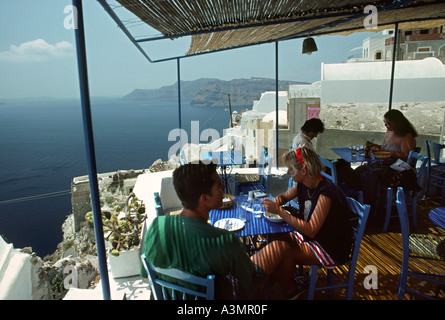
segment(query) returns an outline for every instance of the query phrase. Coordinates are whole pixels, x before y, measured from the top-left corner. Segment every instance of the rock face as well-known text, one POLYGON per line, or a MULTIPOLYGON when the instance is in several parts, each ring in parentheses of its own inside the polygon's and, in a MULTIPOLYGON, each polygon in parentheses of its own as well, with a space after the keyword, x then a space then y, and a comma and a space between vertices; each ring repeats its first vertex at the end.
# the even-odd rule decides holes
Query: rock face
MULTIPOLYGON (((260 99, 262 93, 266 91, 275 91, 275 79, 258 78, 244 79, 236 79, 228 81, 208 78, 203 78, 192 81, 181 81, 181 97, 183 100, 190 101, 192 106, 217 107, 229 106, 228 97, 229 93, 231 96, 231 105, 235 107, 243 106, 246 107, 251 107, 254 100, 260 99)), ((124 97, 127 100, 147 100, 151 99, 168 100, 177 100, 177 83, 171 86, 167 86, 157 89, 137 89, 124 97)), ((283 81, 279 81, 279 90, 287 90, 289 84, 307 84, 303 82, 283 81)))
POLYGON ((62 227, 63 233, 63 240, 52 255, 46 256, 43 260, 31 252, 33 287, 33 299, 38 300, 61 300, 69 290, 70 286, 82 289, 94 288, 98 280, 98 262, 96 250, 94 229, 92 224, 84 223, 77 233, 74 231, 73 222, 73 213, 67 217, 62 227))
MULTIPOLYGON (((123 97, 123 99, 128 100, 148 100, 152 99, 161 100, 177 100, 178 92, 177 81, 175 84, 168 86, 164 86, 158 89, 136 89, 129 94, 123 97)), ((214 81, 218 81, 217 79, 209 78, 202 78, 197 80, 191 81, 181 81, 181 98, 188 101, 192 100, 195 95, 198 91, 201 86, 205 85, 214 81)))
MULTIPOLYGON (((260 100, 261 94, 267 91, 275 91, 276 84, 274 79, 256 78, 252 78, 250 79, 235 79, 230 81, 216 80, 202 86, 192 100, 190 105, 197 106, 207 106, 218 107, 229 106, 228 98, 228 94, 230 94, 230 98, 231 106, 238 107, 248 107, 252 106, 254 100, 260 100)), ((286 90, 290 84, 302 84, 302 82, 283 81, 279 81, 278 89, 281 91, 286 90)))
MULTIPOLYGON (((63 298, 71 285, 80 289, 94 288, 99 280, 99 270, 95 237, 94 226, 84 219, 86 213, 91 210, 87 177, 79 177, 74 179, 72 203, 73 213, 68 216, 62 225, 63 239, 53 254, 42 259, 33 253, 31 248, 22 249, 31 254, 33 285, 33 296, 35 300, 58 300, 63 298), (76 192, 82 196, 76 197, 76 192)), ((102 208, 102 212, 110 211, 113 206, 118 205, 123 206, 129 192, 131 192, 138 175, 146 172, 147 170, 129 170, 127 171, 120 171, 99 175, 98 181, 102 208)), ((160 159, 156 160, 150 167, 148 171, 153 172, 171 170, 179 166, 179 158, 175 156, 165 162, 160 159)))
POLYGON ((164 162, 160 159, 156 160, 150 167, 149 170, 152 172, 158 172, 162 171, 173 170, 179 166, 180 165, 179 161, 179 157, 175 156, 172 156, 169 160, 164 162))

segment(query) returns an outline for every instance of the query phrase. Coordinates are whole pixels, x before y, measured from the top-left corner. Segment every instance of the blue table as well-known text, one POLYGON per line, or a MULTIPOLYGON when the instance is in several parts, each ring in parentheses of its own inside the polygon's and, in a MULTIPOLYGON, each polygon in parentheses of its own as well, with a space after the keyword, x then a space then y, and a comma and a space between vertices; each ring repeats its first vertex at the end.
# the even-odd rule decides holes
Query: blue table
MULTIPOLYGON (((271 234, 286 233, 294 231, 296 229, 285 222, 276 223, 278 222, 272 222, 268 220, 263 216, 260 218, 255 218, 251 212, 248 212, 248 217, 245 223, 245 227, 239 231, 235 232, 238 236, 242 237, 247 236, 266 235, 271 234)), ((210 212, 210 219, 212 226, 217 221, 221 219, 228 218, 238 218, 236 213, 236 209, 233 207, 229 209, 215 209, 210 212)))
POLYGON ((234 150, 230 151, 219 151, 205 152, 201 154, 201 159, 204 163, 214 162, 220 169, 220 175, 222 180, 225 185, 225 193, 231 194, 231 192, 228 181, 233 165, 240 165, 247 164, 240 151, 234 150))
POLYGON ((343 159, 348 162, 367 162, 380 161, 384 161, 381 159, 376 159, 372 157, 370 158, 365 158, 364 156, 364 152, 357 151, 357 153, 355 157, 352 156, 351 148, 350 150, 349 147, 338 147, 336 148, 331 148, 331 150, 341 157, 343 159))
MULTIPOLYGON (((257 237, 261 235, 267 240, 269 236, 292 232, 296 229, 285 222, 271 222, 262 215, 261 218, 255 218, 252 212, 248 212, 244 228, 234 233, 243 238, 246 246, 246 251, 253 254, 256 250, 258 241, 257 237), (245 243, 249 241, 250 239, 251 243, 245 243)), ((237 196, 232 207, 228 209, 215 209, 209 212, 210 224, 214 225, 218 220, 226 218, 238 218, 236 211, 236 202, 242 201, 246 201, 246 196, 237 196)))
POLYGON ((444 229, 445 229, 445 207, 439 207, 434 209, 429 212, 429 216, 430 220, 438 226, 444 229))

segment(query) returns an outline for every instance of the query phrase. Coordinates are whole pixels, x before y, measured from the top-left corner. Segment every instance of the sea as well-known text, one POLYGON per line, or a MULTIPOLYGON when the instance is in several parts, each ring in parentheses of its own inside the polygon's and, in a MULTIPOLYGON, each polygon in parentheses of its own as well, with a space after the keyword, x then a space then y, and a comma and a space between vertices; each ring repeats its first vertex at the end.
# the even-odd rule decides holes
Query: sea
MULTIPOLYGON (((29 99, 2 100, 0 104, 0 235, 16 248, 31 247, 38 256, 43 257, 54 252, 57 246, 62 240, 62 224, 71 212, 71 199, 70 192, 71 182, 74 177, 88 175, 81 105, 78 99, 40 99, 29 99)), ((179 127, 178 100, 127 100, 116 98, 91 98, 91 106, 96 163, 98 173, 105 173, 119 170, 148 169, 156 159, 168 160, 169 152, 179 140, 178 135, 172 134, 169 142, 169 134, 179 127)), ((194 130, 216 129, 221 136, 224 129, 229 126, 230 116, 229 107, 196 107, 191 105, 190 101, 181 101, 181 128, 186 131, 188 141, 192 143, 192 122, 194 130)), ((232 111, 239 111, 247 107, 232 107, 232 111)))

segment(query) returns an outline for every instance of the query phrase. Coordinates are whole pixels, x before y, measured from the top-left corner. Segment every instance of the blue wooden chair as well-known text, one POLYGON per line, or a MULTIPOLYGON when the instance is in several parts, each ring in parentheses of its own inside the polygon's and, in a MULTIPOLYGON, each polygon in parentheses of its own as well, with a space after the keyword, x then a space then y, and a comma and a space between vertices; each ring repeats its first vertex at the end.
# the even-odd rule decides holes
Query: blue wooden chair
POLYGON ((427 173, 426 186, 424 194, 424 197, 428 196, 428 194, 431 185, 442 189, 442 196, 441 205, 445 205, 445 163, 440 161, 440 156, 442 149, 445 149, 445 144, 440 144, 426 140, 425 139, 426 153, 428 158, 427 173), (431 155, 431 147, 433 151, 431 155))
POLYGON ((239 178, 235 177, 235 195, 245 194, 253 190, 260 190, 268 194, 269 192, 270 178, 272 163, 273 158, 267 154, 267 152, 264 146, 262 146, 259 157, 258 166, 258 178, 251 182, 241 182, 239 178))
MULTIPOLYGON (((426 167, 428 162, 428 158, 414 151, 410 151, 407 161, 407 163, 413 163, 415 168, 417 162, 420 161, 421 163, 419 168, 417 171, 417 183, 420 185, 424 175, 426 172, 426 167)), ((386 197, 386 211, 384 224, 383 228, 383 232, 387 232, 388 227, 390 218, 398 217, 398 214, 392 215, 392 209, 395 205, 394 198, 394 190, 391 188, 387 188, 386 197)), ((413 218, 413 223, 414 229, 417 229, 417 205, 418 195, 421 193, 411 190, 406 192, 406 196, 408 199, 408 204, 411 210, 411 214, 413 218)))
POLYGON ((445 286, 445 282, 438 280, 439 278, 445 280, 445 274, 415 271, 410 271, 409 266, 409 261, 415 259, 428 259, 432 260, 445 261, 445 257, 442 251, 442 256, 439 255, 438 248, 439 243, 443 243, 445 241, 445 237, 441 236, 424 234, 409 234, 409 223, 407 213, 407 208, 405 200, 405 193, 401 187, 397 188, 396 200, 396 204, 401 227, 403 250, 401 272, 398 287, 398 300, 404 299, 405 293, 408 292, 414 293, 428 299, 435 299, 436 297, 431 296, 407 287, 407 282, 408 276, 413 276, 418 277, 431 283, 435 283, 439 286, 438 288, 445 286))
POLYGON ((347 198, 349 208, 358 216, 351 219, 354 224, 354 242, 350 262, 343 265, 339 265, 334 269, 327 269, 327 279, 328 285, 323 287, 316 287, 318 269, 323 268, 321 265, 311 265, 308 293, 307 294, 307 299, 312 300, 316 290, 330 290, 336 288, 347 287, 346 296, 347 301, 352 299, 355 274, 360 247, 370 210, 370 205, 362 204, 352 198, 348 197, 347 198), (334 284, 334 277, 341 283, 334 284), (339 276, 343 273, 343 277, 339 276), (346 281, 344 278, 346 275, 346 281))
POLYGON ((154 192, 154 199, 156 214, 158 217, 164 215, 164 213, 160 196, 158 192, 154 192))
POLYGON ((363 204, 364 203, 363 196, 363 191, 354 189, 343 183, 339 183, 337 177, 336 164, 333 162, 323 157, 319 156, 319 158, 323 166, 324 166, 330 171, 322 171, 321 174, 324 177, 330 180, 339 186, 343 191, 347 197, 352 197, 356 199, 358 201, 363 204))
POLYGON ((196 276, 181 270, 173 268, 159 268, 154 266, 146 260, 146 256, 142 253, 141 257, 142 263, 148 275, 149 282, 154 296, 156 300, 197 300, 199 299, 214 300, 214 275, 209 275, 205 278, 196 276), (169 277, 167 278, 172 279, 168 281, 160 279, 160 276, 169 277), (197 290, 201 288, 203 290, 197 290))

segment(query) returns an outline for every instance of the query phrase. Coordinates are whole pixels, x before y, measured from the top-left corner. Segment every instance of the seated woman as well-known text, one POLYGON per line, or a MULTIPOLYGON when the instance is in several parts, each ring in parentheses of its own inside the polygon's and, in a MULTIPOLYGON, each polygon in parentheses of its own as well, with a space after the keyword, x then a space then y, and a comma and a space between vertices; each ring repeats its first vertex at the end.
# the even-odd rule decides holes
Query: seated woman
MULTIPOLYGON (((388 167, 398 159, 406 161, 411 150, 415 150, 417 133, 414 127, 401 111, 393 109, 385 113, 383 121, 387 129, 384 137, 382 145, 371 143, 366 144, 373 150, 383 150, 391 152, 391 158, 382 162, 376 167, 372 168, 372 174, 368 172, 369 168, 365 165, 358 167, 355 171, 354 178, 358 173, 361 177, 361 183, 365 198, 365 202, 374 207, 376 198, 377 186, 379 183, 383 185, 384 189, 392 183, 388 182, 397 179, 398 173, 388 167)), ((409 180, 409 186, 416 184, 415 180, 415 176, 410 175, 409 180)), ((339 182, 345 180, 349 181, 352 178, 338 175, 339 182)))
POLYGON ((282 157, 288 168, 288 173, 296 183, 286 192, 276 197, 274 201, 265 199, 263 205, 266 211, 280 215, 284 220, 294 227, 298 231, 291 234, 287 239, 291 245, 296 264, 321 264, 329 269, 348 260, 351 251, 353 240, 353 233, 350 219, 353 215, 349 208, 344 194, 339 187, 329 180, 321 178, 322 165, 316 153, 307 147, 303 147, 294 151, 290 151, 282 157), (297 197, 300 209, 296 215, 291 215, 280 206, 297 197))
POLYGON ((410 151, 415 149, 416 145, 416 141, 415 139, 418 135, 415 129, 408 119, 404 116, 402 112, 398 110, 392 109, 385 113, 383 121, 387 129, 382 145, 378 145, 373 143, 368 143, 372 150, 383 150, 391 152, 391 158, 395 159, 399 158, 404 161, 406 161, 410 151))

